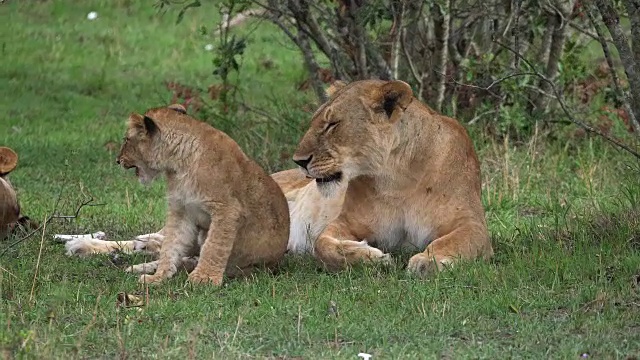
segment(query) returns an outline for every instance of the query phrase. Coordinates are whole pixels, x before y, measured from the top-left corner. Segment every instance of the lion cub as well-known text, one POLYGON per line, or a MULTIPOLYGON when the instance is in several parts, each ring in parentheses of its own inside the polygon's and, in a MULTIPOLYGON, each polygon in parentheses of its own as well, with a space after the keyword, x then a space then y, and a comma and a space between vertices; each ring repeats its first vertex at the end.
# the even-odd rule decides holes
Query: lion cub
POLYGON ((11 149, 7 147, 0 147, 0 240, 4 238, 9 232, 11 228, 18 222, 20 213, 20 207, 17 200, 16 193, 6 177, 17 166, 18 158, 17 154, 11 149))
POLYGON ((168 192, 168 212, 164 230, 165 238, 161 246, 156 270, 153 275, 145 274, 140 277, 140 282, 155 283, 173 276, 181 264, 184 256, 199 254, 198 264, 188 277, 191 282, 221 285, 224 273, 229 276, 246 275, 257 267, 274 267, 283 257, 287 248, 289 232, 289 215, 287 201, 275 181, 256 163, 244 154, 236 142, 224 133, 187 115, 184 107, 178 105, 149 109, 144 115, 132 113, 129 118, 125 139, 116 162, 126 169, 133 168, 141 183, 147 184, 163 173, 166 177, 168 192))

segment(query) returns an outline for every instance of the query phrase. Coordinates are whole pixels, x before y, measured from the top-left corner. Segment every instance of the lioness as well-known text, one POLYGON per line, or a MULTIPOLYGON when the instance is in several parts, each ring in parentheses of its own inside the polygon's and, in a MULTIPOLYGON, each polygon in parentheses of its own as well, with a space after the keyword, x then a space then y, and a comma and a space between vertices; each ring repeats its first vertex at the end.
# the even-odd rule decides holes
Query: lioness
POLYGON ((129 118, 128 129, 116 162, 126 169, 133 168, 141 183, 148 184, 161 174, 166 175, 168 192, 168 213, 163 231, 164 239, 161 243, 158 261, 147 268, 143 266, 132 269, 144 272, 155 270, 153 275, 143 274, 139 281, 147 283, 159 282, 172 276, 183 263, 183 257, 200 253, 197 264, 188 277, 191 282, 221 284, 224 274, 231 276, 250 273, 257 266, 271 268, 281 260, 286 250, 289 233, 289 220, 287 203, 277 184, 264 171, 259 165, 245 155, 238 145, 224 133, 187 115, 185 109, 178 105, 149 109, 144 115, 132 113, 129 118))
MULTIPOLYGON (((437 113, 415 98, 409 85, 401 81, 364 80, 346 84, 337 81, 328 90, 329 100, 317 110, 293 158, 303 171, 294 169, 271 174, 288 199, 291 229, 288 250, 297 253, 310 252, 330 269, 338 269, 362 261, 390 261, 390 256, 384 252, 399 249, 420 251, 409 260, 408 270, 420 276, 442 269, 460 259, 491 258, 493 251, 489 238, 480 197, 481 188, 479 163, 471 141, 465 129, 455 120, 437 113)), ((67 244, 68 254, 83 254, 121 249, 128 251, 152 251, 163 239, 164 228, 158 233, 143 235, 132 241, 114 242, 91 239, 79 239, 67 244)))
POLYGON ((390 257, 384 252, 399 249, 412 249, 420 252, 409 259, 408 270, 421 276, 442 269, 460 259, 489 258, 493 254, 481 202, 481 186, 479 162, 468 134, 457 121, 437 113, 415 98, 409 85, 401 81, 365 80, 348 84, 337 83, 328 90, 330 99, 317 110, 293 157, 305 174, 316 180, 308 184, 298 175, 290 171, 272 175, 286 191, 289 203, 300 207, 297 215, 292 213, 292 232, 289 248, 307 248, 309 242, 299 235, 303 228, 309 229, 312 249, 316 257, 330 269, 337 269, 362 261, 387 261, 390 257), (308 219, 319 212, 323 215, 308 219))

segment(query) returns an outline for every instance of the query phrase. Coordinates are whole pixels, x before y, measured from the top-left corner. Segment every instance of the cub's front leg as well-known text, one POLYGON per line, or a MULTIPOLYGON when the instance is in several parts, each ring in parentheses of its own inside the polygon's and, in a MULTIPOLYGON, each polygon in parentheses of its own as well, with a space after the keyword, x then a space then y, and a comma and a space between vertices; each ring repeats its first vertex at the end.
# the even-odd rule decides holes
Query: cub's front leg
POLYGON ((236 239, 238 231, 238 222, 240 211, 240 205, 235 203, 224 206, 220 203, 216 203, 210 207, 211 219, 211 223, 205 240, 201 247, 200 254, 197 265, 193 271, 187 276, 189 281, 195 283, 209 283, 217 286, 221 285, 224 273, 236 239))
POLYGON ((156 283, 173 276, 177 271, 183 257, 187 255, 193 246, 197 246, 197 240, 198 230, 196 224, 189 220, 186 216, 184 209, 173 209, 170 207, 167 217, 166 225, 164 229, 165 235, 164 240, 161 245, 159 257, 157 263, 157 269, 153 275, 144 274, 140 278, 140 283, 156 283))
MULTIPOLYGON (((137 273, 144 274, 152 274, 157 271, 158 265, 158 260, 149 262, 143 263, 130 266, 124 270, 127 272, 137 273)), ((198 260, 197 255, 192 257, 183 257, 179 266, 178 267, 184 268, 187 273, 191 272, 196 267, 198 260)))
POLYGON ((314 245, 314 255, 328 270, 341 270, 351 265, 364 262, 378 262, 387 264, 391 262, 391 256, 374 247, 369 246, 366 240, 358 241, 358 236, 354 235, 353 231, 348 227, 346 222, 337 219, 337 220, 328 225, 316 241, 314 245))

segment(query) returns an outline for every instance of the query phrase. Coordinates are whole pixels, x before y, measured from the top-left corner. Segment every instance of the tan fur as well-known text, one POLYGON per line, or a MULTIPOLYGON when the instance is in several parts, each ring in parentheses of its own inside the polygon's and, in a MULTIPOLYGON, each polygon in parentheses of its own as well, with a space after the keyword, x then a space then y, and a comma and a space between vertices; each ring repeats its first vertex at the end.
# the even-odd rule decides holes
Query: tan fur
MULTIPOLYGON (((272 175, 285 191, 289 203, 309 208, 308 213, 323 209, 327 223, 320 225, 323 229, 316 239, 312 239, 315 256, 330 269, 338 269, 362 261, 389 261, 389 256, 383 252, 398 249, 412 249, 419 252, 409 260, 408 270, 421 276, 452 264, 461 259, 488 258, 493 254, 480 197, 481 188, 479 163, 471 141, 465 129, 455 120, 437 113, 414 98, 410 87, 405 82, 369 80, 334 86, 329 99, 314 115, 309 129, 303 137, 293 159, 302 166, 306 175, 320 180, 305 183, 300 175, 295 176, 290 171, 272 175), (339 176, 339 180, 326 183, 321 180, 339 176)), ((292 227, 299 221, 313 222, 318 219, 297 219, 292 215, 292 227)))
MULTIPOLYGON (((169 205, 159 257, 154 275, 141 275, 140 282, 153 283, 171 277, 183 263, 186 256, 199 254, 198 264, 189 275, 189 281, 221 284, 224 274, 231 276, 250 273, 256 266, 273 267, 281 260, 286 250, 289 228, 289 218, 285 198, 275 182, 252 160, 247 157, 233 140, 222 132, 185 114, 176 106, 149 109, 144 115, 131 114, 125 139, 117 161, 125 168, 135 168, 141 183, 148 183, 163 173, 167 179, 169 205)), ((140 271, 134 267, 130 271, 140 271)))
POLYGON ((6 176, 16 168, 18 160, 17 154, 11 149, 7 147, 0 147, 0 239, 6 237, 10 230, 18 222, 20 215, 20 209, 15 191, 6 176))
MULTIPOLYGON (((479 164, 469 136, 458 122, 435 112, 414 98, 410 88, 404 82, 361 81, 350 84, 336 82, 328 89, 330 100, 318 110, 294 157, 298 162, 312 157, 304 173, 296 169, 279 172, 271 175, 285 194, 289 207, 291 228, 288 249, 295 253, 311 252, 330 269, 339 269, 360 261, 389 261, 391 257, 383 252, 400 249, 418 251, 409 261, 408 270, 419 275, 442 269, 460 259, 489 258, 493 253, 487 230, 480 198, 480 175, 479 164), (323 178, 342 171, 341 181, 319 185, 313 178, 323 178)), ((77 247, 86 251, 105 252, 117 248, 152 252, 164 238, 164 229, 153 235, 150 249, 146 248, 147 238, 144 234, 133 241, 111 242, 96 240, 93 249, 87 241, 77 247), (103 243, 118 243, 109 246, 103 243)), ((154 270, 157 262, 131 266, 128 271, 147 273, 154 270)), ((187 268, 193 265, 193 258, 183 258, 187 268)))

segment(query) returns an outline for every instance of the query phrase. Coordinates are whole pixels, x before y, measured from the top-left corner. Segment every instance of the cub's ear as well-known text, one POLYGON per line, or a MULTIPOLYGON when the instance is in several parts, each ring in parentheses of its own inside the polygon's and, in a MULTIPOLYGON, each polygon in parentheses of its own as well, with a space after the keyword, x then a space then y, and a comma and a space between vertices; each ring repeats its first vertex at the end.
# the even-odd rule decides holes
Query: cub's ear
POLYGON ((4 176, 12 171, 16 168, 18 161, 18 155, 11 149, 7 147, 0 147, 0 176, 4 176))
POLYGON ((133 128, 139 131, 144 133, 149 136, 155 135, 159 130, 157 125, 154 120, 149 117, 145 115, 144 116, 136 113, 131 113, 129 119, 129 127, 133 128))
POLYGON ((391 122, 396 122, 401 117, 402 113, 413 100, 413 93, 411 88, 407 83, 397 80, 395 81, 389 81, 382 85, 374 96, 374 100, 375 102, 373 106, 376 111, 384 111, 391 122))
POLYGON ((337 92, 346 86, 347 84, 346 82, 339 80, 335 80, 325 91, 325 92, 328 98, 332 98, 336 93, 337 92))
POLYGON ((182 114, 187 114, 187 110, 186 109, 183 105, 179 104, 171 104, 173 105, 169 105, 168 108, 182 114))

